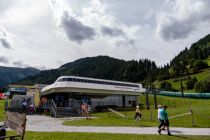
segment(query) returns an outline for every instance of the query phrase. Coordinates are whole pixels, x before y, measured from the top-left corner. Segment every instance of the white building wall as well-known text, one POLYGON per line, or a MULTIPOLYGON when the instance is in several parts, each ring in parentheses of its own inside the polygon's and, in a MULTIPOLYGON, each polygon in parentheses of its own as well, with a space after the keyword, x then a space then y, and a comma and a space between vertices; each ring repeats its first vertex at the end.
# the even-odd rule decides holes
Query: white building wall
MULTIPOLYGON (((91 101, 92 105, 91 105, 93 108, 97 106, 101 106, 105 105, 103 106, 110 105, 115 105, 121 107, 123 106, 122 97, 121 95, 112 95, 114 96, 109 96, 105 98, 101 99, 91 99, 91 101)), ((127 96, 124 98, 126 98, 125 100, 127 108, 128 107, 132 107, 132 103, 130 102, 135 101, 136 101, 137 104, 136 96, 127 96)))

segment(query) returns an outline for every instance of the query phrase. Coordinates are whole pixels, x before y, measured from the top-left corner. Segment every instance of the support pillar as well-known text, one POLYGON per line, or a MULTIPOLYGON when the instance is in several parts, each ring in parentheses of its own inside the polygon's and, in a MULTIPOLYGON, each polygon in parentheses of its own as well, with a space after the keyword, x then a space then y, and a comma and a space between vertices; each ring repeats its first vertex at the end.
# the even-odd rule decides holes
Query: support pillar
POLYGON ((125 115, 125 119, 126 117, 126 96, 124 95, 122 95, 122 99, 123 107, 125 115))

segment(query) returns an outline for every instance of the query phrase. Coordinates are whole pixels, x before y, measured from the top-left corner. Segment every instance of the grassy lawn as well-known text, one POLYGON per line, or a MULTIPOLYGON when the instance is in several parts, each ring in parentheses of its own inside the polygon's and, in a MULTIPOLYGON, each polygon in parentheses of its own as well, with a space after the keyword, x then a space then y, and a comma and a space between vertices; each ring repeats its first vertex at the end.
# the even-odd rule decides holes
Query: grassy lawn
POLYGON ((4 119, 4 115, 5 117, 4 112, 4 100, 0 100, 0 121, 3 121, 4 119))
MULTIPOLYGON (((157 95, 158 104, 167 105, 169 106, 168 111, 169 116, 173 116, 189 112, 189 104, 191 103, 193 108, 194 114, 195 125, 193 126, 191 122, 192 118, 190 115, 182 117, 174 118, 170 120, 170 125, 175 127, 203 127, 210 128, 210 109, 209 111, 210 104, 210 100, 198 99, 185 99, 172 97, 158 96, 157 95)), ((157 120, 157 111, 154 107, 154 103, 153 98, 154 97, 150 96, 150 100, 151 110, 142 109, 143 116, 142 120, 138 123, 134 124, 134 111, 126 111, 127 119, 122 118, 118 116, 113 113, 108 112, 100 113, 95 113, 91 115, 97 118, 94 119, 88 120, 80 120, 68 121, 64 122, 64 125, 79 126, 136 126, 136 127, 140 126, 142 127, 157 126, 159 122, 157 120)), ((145 104, 145 97, 141 95, 140 100, 140 101, 145 104)), ((123 113, 125 112, 120 112, 123 113)))
MULTIPOLYGON (((206 79, 209 75, 210 77, 210 69, 206 69, 201 72, 196 74, 191 75, 191 77, 196 77, 198 81, 200 81, 206 79)), ((170 82, 172 85, 172 87, 178 90, 180 90, 180 81, 175 79, 171 79, 167 80, 164 80, 170 82)), ((155 87, 160 87, 161 82, 165 82, 163 81, 155 81, 154 83, 155 87)), ((185 92, 196 92, 193 90, 185 90, 185 92)), ((186 86, 186 80, 181 81, 183 82, 183 86, 186 86)), ((181 78, 176 78, 178 79, 182 79, 185 77, 179 77, 181 78)), ((210 66, 210 57, 208 62, 209 64, 210 66)))
POLYGON ((196 139, 203 140, 209 140, 210 138, 210 136, 176 136, 158 135, 145 135, 127 134, 116 134, 98 133, 76 133, 58 132, 26 132, 25 138, 23 139, 28 140, 68 140, 135 140, 139 139, 148 140, 154 140, 158 139, 165 140, 171 139, 169 140, 181 140, 183 139, 188 140, 198 140, 196 139))

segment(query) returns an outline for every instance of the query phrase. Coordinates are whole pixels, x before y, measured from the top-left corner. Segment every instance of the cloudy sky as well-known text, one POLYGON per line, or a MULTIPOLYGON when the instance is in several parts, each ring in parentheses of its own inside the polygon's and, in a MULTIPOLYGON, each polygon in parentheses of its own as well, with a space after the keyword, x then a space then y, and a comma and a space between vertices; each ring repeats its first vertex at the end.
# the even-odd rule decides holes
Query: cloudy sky
POLYGON ((0 0, 0 66, 35 67, 41 69, 45 69, 56 68, 65 63, 73 61, 80 58, 102 55, 107 55, 113 57, 127 60, 144 58, 148 58, 155 61, 159 65, 165 64, 186 47, 189 48, 192 43, 210 33, 210 1, 206 0, 129 0, 40 0, 0 0))

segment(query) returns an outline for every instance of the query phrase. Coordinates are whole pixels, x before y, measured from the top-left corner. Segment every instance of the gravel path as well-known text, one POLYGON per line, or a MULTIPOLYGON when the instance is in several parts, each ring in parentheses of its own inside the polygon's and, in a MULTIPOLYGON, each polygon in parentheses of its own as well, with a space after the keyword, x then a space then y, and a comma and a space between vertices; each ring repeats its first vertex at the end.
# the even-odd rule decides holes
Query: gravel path
MULTIPOLYGON (((27 131, 46 132, 86 132, 105 133, 118 133, 137 134, 158 134, 157 132, 157 128, 155 127, 104 127, 86 126, 65 126, 61 124, 66 120, 83 119, 81 118, 72 118, 74 117, 67 118, 63 118, 61 119, 57 118, 53 118, 46 116, 34 115, 30 115, 32 116, 27 116, 27 125, 26 129, 27 131)), ((175 127, 171 128, 171 133, 174 135, 209 135, 210 137, 210 128, 182 128, 175 127)), ((163 134, 166 134, 166 131, 164 131, 163 134)))

